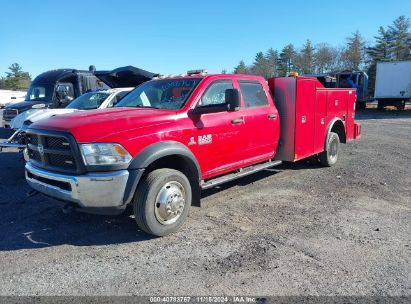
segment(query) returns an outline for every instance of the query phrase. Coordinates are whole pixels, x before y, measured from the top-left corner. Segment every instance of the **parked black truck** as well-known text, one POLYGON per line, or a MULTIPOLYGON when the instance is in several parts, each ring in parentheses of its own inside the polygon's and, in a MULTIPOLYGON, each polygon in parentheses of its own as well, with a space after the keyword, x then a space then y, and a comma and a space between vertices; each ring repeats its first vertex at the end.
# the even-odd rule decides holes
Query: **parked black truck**
POLYGON ((94 66, 90 66, 89 70, 63 69, 58 69, 45 72, 37 76, 31 83, 26 96, 25 101, 7 106, 3 112, 3 127, 10 127, 10 121, 19 114, 33 108, 63 108, 74 99, 88 91, 92 91, 100 89, 108 89, 111 87, 134 87, 159 75, 131 66, 122 67, 109 71, 96 71, 94 66))

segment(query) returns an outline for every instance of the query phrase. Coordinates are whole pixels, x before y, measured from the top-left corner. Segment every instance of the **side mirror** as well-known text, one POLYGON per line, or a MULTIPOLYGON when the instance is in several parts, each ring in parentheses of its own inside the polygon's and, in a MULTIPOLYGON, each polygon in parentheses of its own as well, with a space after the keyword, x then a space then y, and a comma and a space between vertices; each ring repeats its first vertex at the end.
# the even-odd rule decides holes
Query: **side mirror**
POLYGON ((228 105, 225 103, 221 104, 215 104, 200 106, 197 107, 192 110, 192 114, 195 115, 199 115, 211 113, 215 113, 224 112, 228 111, 228 105))
POLYGON ((225 92, 225 102, 227 105, 228 112, 229 111, 235 111, 239 109, 240 105, 240 94, 238 90, 236 89, 227 89, 225 92))

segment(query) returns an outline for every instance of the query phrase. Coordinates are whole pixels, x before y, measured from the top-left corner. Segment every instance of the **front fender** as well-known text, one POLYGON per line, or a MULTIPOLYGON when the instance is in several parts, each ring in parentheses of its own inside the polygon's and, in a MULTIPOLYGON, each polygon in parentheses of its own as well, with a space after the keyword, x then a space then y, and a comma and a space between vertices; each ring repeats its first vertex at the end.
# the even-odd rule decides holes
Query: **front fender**
POLYGON ((158 160, 164 157, 171 156, 183 157, 187 165, 185 169, 189 172, 188 177, 192 186, 193 199, 192 204, 199 207, 200 205, 200 199, 201 191, 199 186, 201 179, 201 171, 197 160, 194 155, 186 146, 179 142, 173 141, 163 141, 161 142, 155 143, 148 146, 138 153, 131 162, 128 168, 130 176, 126 190, 125 200, 127 203, 131 201, 136 190, 139 182, 144 173, 145 169, 158 160))
POLYGON ((173 141, 164 141, 152 144, 140 151, 132 161, 129 166, 129 169, 140 169, 147 168, 151 164, 157 160, 163 157, 167 156, 176 155, 181 156, 186 158, 195 164, 196 169, 200 179, 201 179, 201 174, 200 167, 197 160, 194 155, 186 146, 179 142, 173 141))

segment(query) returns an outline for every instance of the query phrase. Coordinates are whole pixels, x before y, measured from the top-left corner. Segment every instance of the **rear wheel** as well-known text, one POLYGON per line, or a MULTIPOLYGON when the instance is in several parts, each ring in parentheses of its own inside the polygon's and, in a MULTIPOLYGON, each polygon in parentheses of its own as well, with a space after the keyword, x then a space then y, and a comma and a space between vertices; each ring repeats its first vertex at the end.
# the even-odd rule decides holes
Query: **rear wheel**
POLYGON ((364 102, 357 102, 358 110, 366 110, 366 103, 364 102))
POLYGON ((337 163, 340 141, 339 137, 336 133, 332 132, 330 132, 328 138, 327 137, 326 150, 319 154, 319 160, 321 165, 329 167, 334 165, 337 163))
POLYGON ((399 102, 396 106, 397 110, 403 111, 404 109, 405 111, 405 100, 403 100, 399 102))
POLYGON ((384 110, 384 103, 383 102, 379 100, 377 103, 377 110, 382 111, 384 110))
POLYGON ((192 194, 190 184, 186 176, 179 171, 172 169, 158 169, 149 173, 141 182, 137 190, 133 203, 135 219, 138 225, 143 231, 156 236, 165 236, 178 230, 184 222, 187 216, 191 204, 192 194))

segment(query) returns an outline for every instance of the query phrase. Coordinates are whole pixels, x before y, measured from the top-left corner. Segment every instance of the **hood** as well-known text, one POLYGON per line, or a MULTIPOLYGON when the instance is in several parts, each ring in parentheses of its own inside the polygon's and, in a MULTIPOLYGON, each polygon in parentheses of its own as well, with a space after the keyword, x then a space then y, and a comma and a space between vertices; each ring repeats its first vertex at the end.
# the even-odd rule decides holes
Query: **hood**
POLYGON ((3 96, 0 100, 0 108, 3 107, 4 107, 24 101, 25 97, 26 96, 22 96, 16 97, 13 99, 9 97, 8 98, 3 96))
POLYGON ((109 71, 96 71, 95 74, 97 77, 110 87, 114 88, 135 87, 145 82, 150 80, 154 77, 158 76, 160 74, 156 74, 131 66, 126 66, 122 67, 109 71))
POLYGON ((20 110, 18 111, 20 112, 25 111, 32 108, 34 106, 36 106, 40 108, 43 107, 40 105, 44 105, 44 107, 46 107, 51 103, 44 101, 22 101, 24 102, 20 102, 9 105, 5 108, 16 109, 20 110))
POLYGON ((12 101, 8 100, 6 101, 0 100, 0 108, 7 107, 11 105, 18 104, 16 103, 20 103, 25 100, 24 99, 24 98, 15 100, 12 101))
POLYGON ((71 113, 78 111, 77 109, 31 109, 22 113, 17 116, 11 121, 10 126, 13 129, 21 129, 25 121, 29 121, 32 123, 38 122, 38 121, 52 117, 52 116, 64 114, 71 113))
POLYGON ((70 132, 76 139, 79 143, 106 141, 121 142, 123 137, 127 138, 126 134, 133 133, 133 136, 138 136, 136 130, 172 122, 175 116, 175 111, 153 109, 135 108, 110 108, 108 109, 103 109, 83 111, 79 111, 74 113, 58 116, 53 116, 48 119, 40 121, 31 125, 30 129, 40 129, 70 132))

